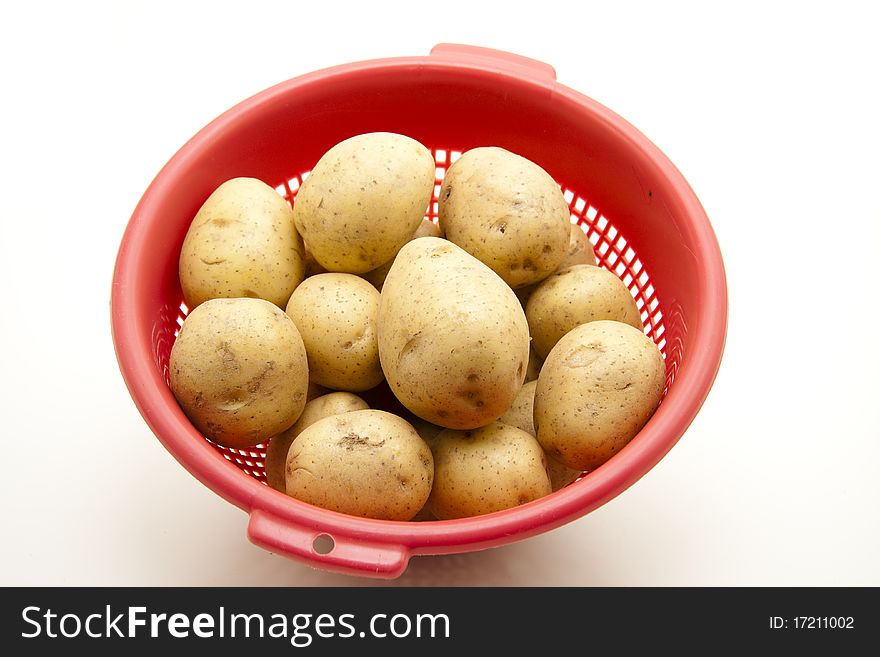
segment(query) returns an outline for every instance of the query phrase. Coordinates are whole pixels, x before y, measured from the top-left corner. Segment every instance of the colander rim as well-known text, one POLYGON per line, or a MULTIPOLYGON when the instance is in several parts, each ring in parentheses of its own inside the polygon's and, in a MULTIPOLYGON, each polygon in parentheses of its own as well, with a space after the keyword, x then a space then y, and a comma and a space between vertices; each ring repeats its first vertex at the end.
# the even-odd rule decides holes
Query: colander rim
POLYGON ((555 81, 497 67, 483 61, 466 62, 430 56, 370 60, 340 65, 293 78, 265 90, 229 109, 196 134, 170 159, 144 193, 125 230, 115 266, 111 298, 112 335, 121 373, 138 409, 159 440, 192 475, 227 500, 250 513, 259 510, 288 522, 332 535, 404 547, 412 553, 439 553, 477 549, 546 531, 592 511, 625 490, 648 471, 668 452, 689 426, 704 401, 720 367, 727 329, 727 290, 722 256, 710 222, 696 195, 671 161, 644 135, 618 115, 592 99, 555 81), (459 74, 494 78, 498 84, 518 85, 553 94, 615 132, 642 156, 639 164, 659 170, 684 209, 681 226, 700 269, 696 329, 690 336, 691 344, 665 401, 637 437, 613 459, 581 480, 553 494, 521 506, 485 516, 448 521, 398 522, 358 518, 314 507, 279 493, 244 473, 221 456, 188 422, 154 363, 152 342, 136 302, 137 279, 145 267, 139 247, 179 170, 245 114, 307 85, 328 85, 340 76, 358 75, 379 69, 401 75, 413 70, 452 69, 459 74))

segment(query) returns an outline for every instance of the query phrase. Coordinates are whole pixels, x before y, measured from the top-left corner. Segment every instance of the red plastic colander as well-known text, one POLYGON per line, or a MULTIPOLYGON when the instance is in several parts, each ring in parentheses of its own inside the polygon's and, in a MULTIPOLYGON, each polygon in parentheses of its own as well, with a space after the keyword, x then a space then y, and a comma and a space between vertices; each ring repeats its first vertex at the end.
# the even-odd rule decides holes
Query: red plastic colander
POLYGON ((489 49, 445 44, 436 46, 428 56, 385 59, 349 64, 308 74, 274 86, 232 108, 204 128, 174 155, 148 188, 131 217, 118 253, 111 299, 113 337, 121 372, 138 409, 161 442, 188 471, 211 489, 249 514, 248 537, 264 548, 329 570, 393 578, 403 572, 411 555, 463 552, 502 545, 552 529, 596 509, 634 483, 667 453, 690 424, 705 399, 719 368, 726 335, 727 295, 723 263, 714 233, 696 196, 673 164, 639 131, 602 105, 556 82, 553 68, 540 62, 489 49), (292 202, 303 178, 324 152, 349 136, 374 131, 399 132, 430 147, 437 161, 437 182, 428 216, 436 217, 439 185, 447 166, 463 151, 478 146, 497 145, 537 162, 561 184, 575 222, 584 227, 602 265, 619 275, 635 297, 648 334, 665 354, 668 386, 658 411, 632 442, 601 467, 556 493, 516 508, 484 516, 450 521, 398 522, 357 518, 311 506, 271 489, 265 483, 262 446, 241 450, 215 446, 196 430, 176 403, 168 384, 169 352, 187 311, 178 280, 178 257, 185 233, 198 208, 218 185, 231 177, 254 176, 274 186, 292 202))

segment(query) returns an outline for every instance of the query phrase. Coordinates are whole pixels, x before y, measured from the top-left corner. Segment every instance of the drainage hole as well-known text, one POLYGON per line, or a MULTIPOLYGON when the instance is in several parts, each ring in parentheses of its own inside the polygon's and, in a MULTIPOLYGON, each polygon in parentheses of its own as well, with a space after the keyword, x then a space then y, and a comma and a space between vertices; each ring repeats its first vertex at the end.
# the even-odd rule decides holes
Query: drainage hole
POLYGON ((335 542, 331 536, 327 534, 319 534, 314 540, 312 546, 314 552, 320 555, 325 555, 330 553, 335 547, 335 542))

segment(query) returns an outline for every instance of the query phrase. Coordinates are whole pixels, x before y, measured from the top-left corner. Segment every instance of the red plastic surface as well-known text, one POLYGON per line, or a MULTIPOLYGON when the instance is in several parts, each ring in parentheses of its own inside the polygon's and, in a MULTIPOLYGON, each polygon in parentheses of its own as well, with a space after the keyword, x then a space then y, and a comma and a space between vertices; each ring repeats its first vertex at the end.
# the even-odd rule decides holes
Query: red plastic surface
MULTIPOLYGON (((557 82, 552 68, 540 62, 488 49, 442 44, 429 56, 368 61, 331 68, 289 80, 248 99, 216 119, 180 149, 155 178, 133 213, 119 250, 112 290, 112 328, 120 369, 136 405, 156 435, 181 464, 208 487, 252 515, 247 534, 258 545, 325 569, 392 578, 403 571, 410 555, 461 552, 500 545, 552 529, 597 508, 630 486, 667 453, 692 421, 706 397, 720 365, 726 333, 727 293, 722 259, 712 228, 697 198, 677 169, 647 138, 610 110, 557 82), (438 182, 459 152, 482 145, 499 145, 536 161, 560 182, 572 209, 572 220, 581 224, 595 246, 601 263, 624 279, 637 301, 648 332, 666 355, 668 392, 654 417, 625 449, 597 470, 550 496, 498 514, 452 521, 406 523, 355 518, 311 506, 274 491, 263 483, 263 447, 237 451, 213 445, 197 432, 180 409, 167 386, 167 357, 186 312, 177 276, 178 253, 188 225, 200 205, 219 184, 234 176, 255 176, 273 185, 292 202, 303 177, 329 147, 348 137, 370 131, 392 131, 410 135, 432 149, 438 162, 438 182), (313 540, 324 533, 331 537, 336 545, 324 555, 315 549, 313 540)), ((436 216, 436 197, 428 216, 436 216)))

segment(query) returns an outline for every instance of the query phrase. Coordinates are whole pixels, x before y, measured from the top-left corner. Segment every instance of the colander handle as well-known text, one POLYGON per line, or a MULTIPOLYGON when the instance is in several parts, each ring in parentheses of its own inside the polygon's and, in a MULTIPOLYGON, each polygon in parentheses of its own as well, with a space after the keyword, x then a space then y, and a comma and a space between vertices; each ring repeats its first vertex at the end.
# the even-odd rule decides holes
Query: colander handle
POLYGON ((410 554, 405 546, 364 541, 348 536, 332 535, 316 529, 291 524, 266 511, 256 509, 251 512, 247 533, 249 540, 255 544, 274 553, 315 565, 320 564, 321 568, 349 574, 381 578, 396 578, 406 569, 410 554))
POLYGON ((434 46, 429 55, 449 59, 489 64, 499 68, 522 74, 551 81, 556 81, 556 72, 552 66, 543 62, 507 52, 488 48, 461 44, 442 43, 434 46))

